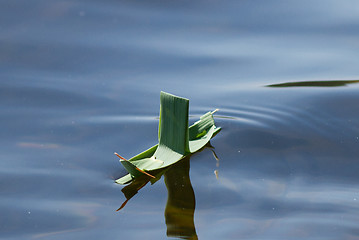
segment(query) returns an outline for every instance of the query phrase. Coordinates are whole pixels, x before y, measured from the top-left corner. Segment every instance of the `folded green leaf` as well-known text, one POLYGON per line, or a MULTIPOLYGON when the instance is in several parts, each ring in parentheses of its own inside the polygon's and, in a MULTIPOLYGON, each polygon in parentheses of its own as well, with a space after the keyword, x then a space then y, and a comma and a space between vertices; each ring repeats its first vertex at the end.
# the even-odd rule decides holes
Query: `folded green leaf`
POLYGON ((145 172, 155 170, 167 167, 177 162, 190 154, 195 152, 204 147, 214 135, 220 131, 220 128, 215 126, 213 116, 213 112, 209 112, 200 117, 200 120, 195 123, 190 127, 188 127, 188 122, 189 100, 184 98, 178 97, 161 91, 160 104, 161 102, 159 128, 159 144, 158 144, 128 160, 126 160, 119 156, 121 159, 120 161, 129 174, 115 181, 120 184, 125 184, 144 174, 151 175, 145 172))

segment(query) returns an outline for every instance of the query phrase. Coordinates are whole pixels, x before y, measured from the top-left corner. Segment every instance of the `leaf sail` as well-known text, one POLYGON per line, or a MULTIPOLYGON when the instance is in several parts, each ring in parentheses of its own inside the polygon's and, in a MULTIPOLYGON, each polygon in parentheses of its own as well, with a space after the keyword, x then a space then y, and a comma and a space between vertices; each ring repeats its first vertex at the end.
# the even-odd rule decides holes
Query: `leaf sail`
POLYGON ((213 112, 209 112, 200 117, 200 120, 195 123, 190 127, 188 127, 188 122, 189 100, 184 98, 178 97, 169 93, 161 92, 160 101, 161 105, 160 110, 159 133, 159 144, 158 144, 135 156, 128 160, 119 160, 123 165, 129 174, 115 181, 120 184, 125 184, 144 174, 143 171, 151 171, 167 167, 182 159, 186 156, 197 151, 205 146, 214 135, 220 131, 220 129, 214 125, 213 112))
MULTIPOLYGON (((161 91, 160 100, 161 105, 160 108, 159 137, 159 147, 165 146, 169 148, 174 151, 183 155, 189 152, 188 124, 189 99, 181 98, 161 91)), ((156 155, 159 150, 157 150, 155 154, 156 155)))

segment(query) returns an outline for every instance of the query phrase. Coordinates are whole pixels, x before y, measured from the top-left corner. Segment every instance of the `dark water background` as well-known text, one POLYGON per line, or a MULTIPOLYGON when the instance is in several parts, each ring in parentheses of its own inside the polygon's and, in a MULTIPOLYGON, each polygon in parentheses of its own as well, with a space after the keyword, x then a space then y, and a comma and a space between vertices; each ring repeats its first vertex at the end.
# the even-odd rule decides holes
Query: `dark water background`
POLYGON ((311 80, 356 80, 359 75, 359 6, 356 0, 252 1, 86 1, 2 0, 0 4, 0 209, 0 238, 10 240, 29 239, 164 239, 172 234, 187 235, 173 231, 188 222, 194 237, 206 239, 359 239, 359 94, 359 83, 338 87, 295 87, 271 88, 264 85, 311 80), (125 200, 121 187, 112 181, 126 173, 114 155, 114 150, 128 158, 156 143, 160 90, 190 98, 191 123, 205 112, 219 108, 215 122, 224 129, 210 142, 220 161, 215 159, 211 150, 207 148, 191 157, 180 170, 173 170, 153 185, 147 184, 120 211, 115 212, 125 200), (171 210, 181 212, 181 205, 192 210, 169 222, 171 210), (177 184, 174 174, 184 178, 178 189, 173 187, 177 184))

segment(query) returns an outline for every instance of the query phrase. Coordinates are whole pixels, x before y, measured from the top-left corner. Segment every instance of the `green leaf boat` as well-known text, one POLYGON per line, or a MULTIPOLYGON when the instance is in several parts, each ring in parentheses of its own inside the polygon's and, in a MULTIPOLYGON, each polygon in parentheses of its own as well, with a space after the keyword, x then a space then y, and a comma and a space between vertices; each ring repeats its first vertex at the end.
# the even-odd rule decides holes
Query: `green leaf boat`
POLYGON ((204 114, 199 120, 189 127, 189 100, 165 92, 161 92, 160 99, 160 112, 158 144, 135 156, 128 160, 115 153, 119 157, 122 164, 129 173, 125 176, 116 180, 116 183, 122 184, 126 184, 130 182, 135 178, 145 174, 154 178, 149 172, 167 167, 173 164, 204 147, 210 140, 215 135, 222 129, 215 126, 213 115, 215 111, 204 114))

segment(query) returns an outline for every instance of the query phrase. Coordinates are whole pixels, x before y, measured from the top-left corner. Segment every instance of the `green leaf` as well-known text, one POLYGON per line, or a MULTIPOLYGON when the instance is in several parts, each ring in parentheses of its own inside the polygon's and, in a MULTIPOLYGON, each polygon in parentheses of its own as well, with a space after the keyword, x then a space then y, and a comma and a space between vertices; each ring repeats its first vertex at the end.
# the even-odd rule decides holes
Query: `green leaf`
POLYGON ((200 120, 195 123, 190 127, 188 127, 188 122, 189 100, 184 98, 178 97, 174 95, 163 92, 161 92, 160 101, 161 105, 160 110, 159 133, 159 144, 158 144, 128 160, 122 158, 120 161, 129 174, 115 181, 120 184, 125 184, 131 181, 135 178, 146 174, 155 178, 155 177, 147 173, 147 171, 151 171, 167 167, 177 162, 187 156, 199 150, 205 146, 213 136, 219 132, 220 128, 216 127, 214 123, 213 114, 215 112, 209 112, 200 117, 200 120))
POLYGON ((159 148, 154 155, 160 157, 163 151, 161 148, 165 147, 170 149, 174 152, 184 155, 189 152, 188 124, 189 99, 181 98, 161 91, 160 100, 161 105, 160 108, 159 137, 159 148))

